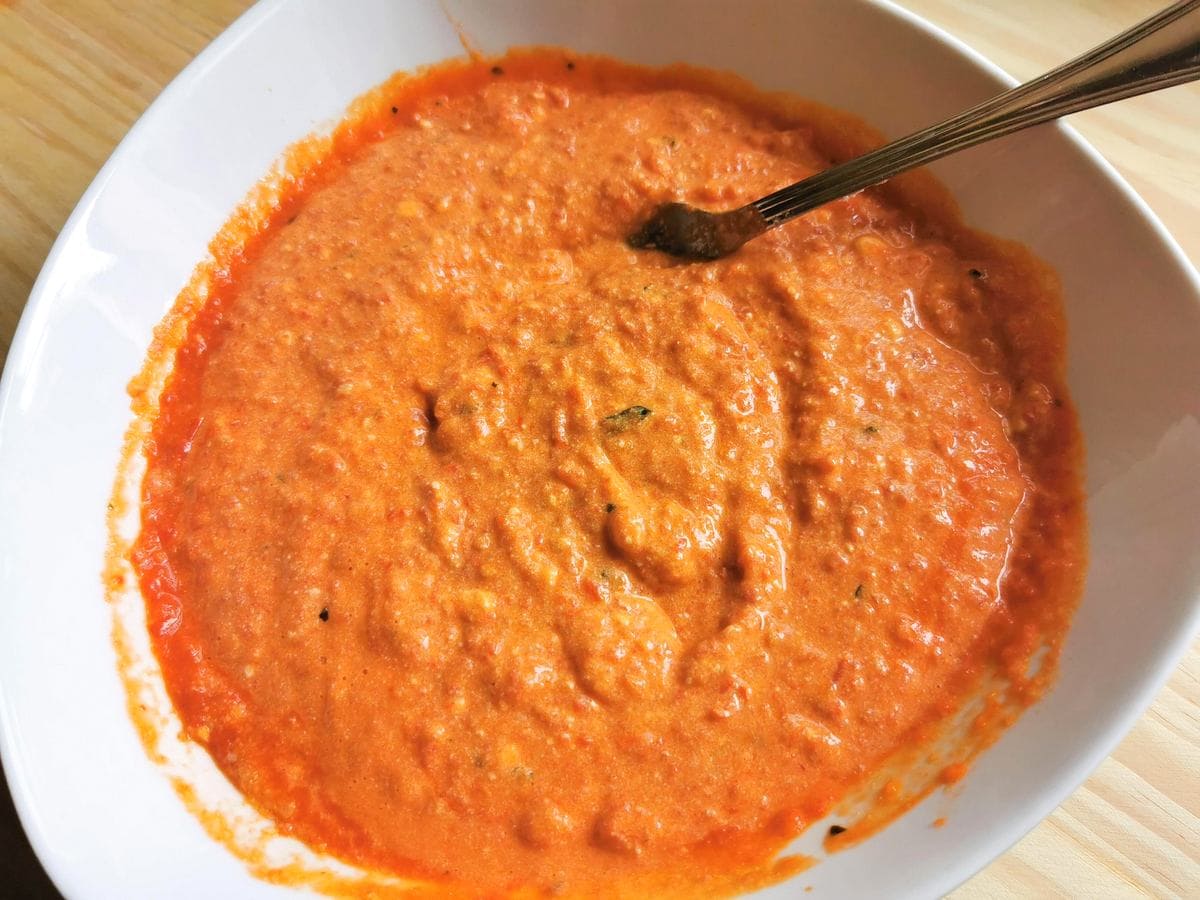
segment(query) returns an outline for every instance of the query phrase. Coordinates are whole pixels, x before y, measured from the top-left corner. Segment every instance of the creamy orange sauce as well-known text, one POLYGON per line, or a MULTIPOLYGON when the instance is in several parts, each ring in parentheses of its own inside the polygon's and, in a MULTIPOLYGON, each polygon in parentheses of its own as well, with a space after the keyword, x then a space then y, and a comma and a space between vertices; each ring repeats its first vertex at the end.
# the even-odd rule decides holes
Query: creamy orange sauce
MULTIPOLYGON (((351 862, 478 892, 636 892, 641 886, 721 894, 762 879, 787 841, 904 751, 920 750, 990 674, 1003 675, 1018 706, 1044 689, 1077 599, 1084 552, 1078 428, 1063 382, 1064 333, 1052 277, 1024 251, 966 230, 922 181, 841 200, 756 240, 728 259, 698 266, 627 248, 623 238, 663 200, 731 208, 813 172, 860 147, 863 133, 839 116, 680 69, 656 72, 548 51, 449 66, 404 83, 353 126, 212 282, 178 347, 147 443, 141 533, 133 553, 165 682, 186 728, 248 799, 289 833, 351 862)), ((979 746, 1012 719, 992 706, 976 726, 979 746)), ((965 772, 956 760, 941 771, 946 784, 965 772)))

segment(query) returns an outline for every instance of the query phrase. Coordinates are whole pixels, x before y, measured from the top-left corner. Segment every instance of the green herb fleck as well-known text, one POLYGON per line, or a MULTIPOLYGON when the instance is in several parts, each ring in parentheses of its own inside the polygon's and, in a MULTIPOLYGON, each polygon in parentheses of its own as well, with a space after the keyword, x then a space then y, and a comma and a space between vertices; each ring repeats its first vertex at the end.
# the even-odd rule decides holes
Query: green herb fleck
POLYGON ((636 404, 606 417, 602 421, 602 425, 609 433, 620 433, 632 426, 640 423, 652 414, 651 409, 636 404))

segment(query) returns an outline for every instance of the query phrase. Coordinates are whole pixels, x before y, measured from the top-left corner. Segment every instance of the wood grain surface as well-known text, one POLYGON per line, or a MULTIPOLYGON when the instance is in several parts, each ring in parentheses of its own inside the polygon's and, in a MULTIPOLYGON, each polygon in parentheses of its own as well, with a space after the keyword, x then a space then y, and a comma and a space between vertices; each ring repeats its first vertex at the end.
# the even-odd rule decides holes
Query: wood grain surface
MULTIPOLYGON (((20 312, 56 235, 93 176, 134 121, 173 76, 249 4, 244 0, 0 0, 0 364, 5 359, 20 312)), ((956 900, 1019 897, 1200 897, 1200 646, 1194 646, 1153 705, 1115 752, 1056 812, 998 860, 954 893, 956 900)), ((1075 116, 1071 122, 1114 164, 1163 219, 1194 263, 1200 260, 1200 86, 1190 85, 1075 116)), ((1033 76, 1157 10, 1156 0, 907 0, 906 6, 958 36, 1019 78, 1033 76)), ((6 791, 0 787, 0 897, 58 897, 27 845, 6 791)))

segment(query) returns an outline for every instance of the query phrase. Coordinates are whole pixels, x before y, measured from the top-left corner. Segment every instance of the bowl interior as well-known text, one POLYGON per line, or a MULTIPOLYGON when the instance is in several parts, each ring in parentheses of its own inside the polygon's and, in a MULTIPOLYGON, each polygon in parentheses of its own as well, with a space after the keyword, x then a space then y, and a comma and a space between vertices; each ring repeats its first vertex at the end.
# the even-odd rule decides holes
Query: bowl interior
MULTIPOLYGON (((61 889, 71 897, 273 895, 284 891, 250 878, 240 863, 204 834, 142 751, 124 709, 99 578, 104 550, 104 508, 129 414, 124 385, 139 367, 152 331, 229 213, 290 142, 332 123, 352 98, 394 72, 462 53, 459 35, 437 0, 361 0, 333 5, 317 0, 268 0, 253 9, 182 74, 130 133, 71 217, 38 281, 12 349, 0 394, 0 488, 0 713, 5 768, 30 838, 61 889)), ((1062 127, 1048 126, 948 159, 935 167, 975 226, 1027 243, 1062 274, 1070 329, 1070 378, 1087 441, 1091 558, 1086 595, 1065 648, 1058 685, 984 756, 953 796, 936 795, 881 834, 766 893, 782 897, 810 884, 817 895, 929 896, 946 891, 997 855, 1060 802, 1110 750, 1151 698, 1196 629, 1200 558, 1200 287, 1184 258, 1141 203, 1089 149, 1062 127), (949 815, 945 829, 929 827, 939 815, 949 815)), ((537 0, 448 0, 446 7, 474 44, 489 52, 514 45, 559 44, 652 64, 682 61, 740 72, 763 88, 787 90, 854 112, 893 136, 928 123, 1008 85, 1003 73, 911 17, 883 3, 761 0, 730 4, 635 0, 590 4, 537 0)))

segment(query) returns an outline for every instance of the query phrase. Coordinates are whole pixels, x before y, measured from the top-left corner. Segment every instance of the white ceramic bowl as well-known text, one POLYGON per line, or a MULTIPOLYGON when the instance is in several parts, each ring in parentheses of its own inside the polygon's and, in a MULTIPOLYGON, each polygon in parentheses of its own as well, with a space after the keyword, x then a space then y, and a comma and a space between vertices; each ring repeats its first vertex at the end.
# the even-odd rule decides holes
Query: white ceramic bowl
MULTIPOLYGON (((180 75, 133 129, 94 182, 63 230, 34 289, 9 357, 0 395, 0 716, 4 765, 25 829, 54 880, 68 897, 256 897, 289 892, 253 879, 227 851, 207 837, 144 754, 125 711, 99 577, 104 551, 104 509, 129 412, 124 384, 139 368, 151 334, 225 218, 289 143, 334 121, 350 99, 394 72, 462 53, 459 38, 437 0, 267 0, 251 10, 180 75)), ((815 896, 931 896, 944 892, 994 858, 1063 800, 1105 756, 1148 703, 1196 630, 1200 567, 1200 285, 1184 257, 1144 205, 1094 152, 1065 127, 1046 127, 948 160, 935 167, 975 225, 1027 243, 1058 268, 1064 281, 1070 329, 1070 379, 1087 440, 1091 559, 1086 594, 1064 652, 1057 688, 984 755, 952 799, 938 795, 879 835, 767 893, 784 897, 812 885, 815 896), (933 816, 947 812, 946 828, 928 828, 933 816)), ((484 51, 529 44, 559 44, 653 64, 679 60, 738 71, 765 88, 786 89, 854 112, 894 135, 935 120, 1010 83, 1005 75, 947 35, 882 2, 629 0, 566 4, 555 0, 452 0, 449 10, 484 51)))

